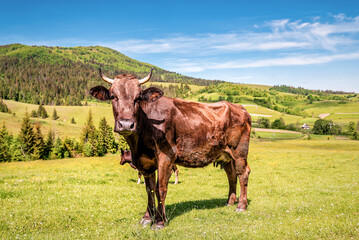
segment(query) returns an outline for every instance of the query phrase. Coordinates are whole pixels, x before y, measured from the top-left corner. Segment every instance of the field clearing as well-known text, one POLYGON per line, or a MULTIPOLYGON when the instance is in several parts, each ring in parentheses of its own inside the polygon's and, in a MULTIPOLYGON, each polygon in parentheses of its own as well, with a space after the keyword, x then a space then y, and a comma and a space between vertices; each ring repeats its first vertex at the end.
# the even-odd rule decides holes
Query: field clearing
POLYGON ((323 102, 315 102, 312 104, 307 105, 303 106, 308 114, 313 115, 317 118, 319 114, 328 113, 334 114, 335 113, 355 113, 359 112, 359 104, 356 102, 352 102, 332 101, 327 101, 323 102))
MULTIPOLYGON (((86 106, 50 106, 46 105, 44 106, 49 116, 47 119, 37 118, 30 118, 34 121, 40 122, 42 124, 43 128, 42 132, 45 133, 52 129, 55 131, 56 135, 63 137, 80 138, 81 130, 87 119, 89 111, 91 109, 95 126, 98 127, 101 118, 105 117, 110 126, 114 126, 114 122, 112 108, 109 103, 99 103, 93 102, 86 106), (59 120, 52 120, 52 114, 55 107, 59 120), (71 124, 71 118, 74 117, 76 124, 71 124)), ((3 100, 14 114, 0 113, 0 122, 5 121, 6 126, 11 133, 17 135, 21 128, 22 120, 25 115, 26 111, 29 113, 33 110, 37 111, 39 105, 28 104, 7 100, 3 100)))
POLYGON ((246 86, 250 88, 264 90, 269 90, 272 86, 265 85, 251 84, 239 84, 245 86, 246 86))
POLYGON ((147 199, 144 184, 136 185, 137 174, 129 165, 119 166, 119 155, 111 155, 101 158, 85 158, 44 161, 0 163, 0 238, 5 239, 149 239, 340 239, 359 239, 359 207, 358 202, 359 184, 359 142, 348 140, 291 140, 262 142, 252 139, 250 144, 249 163, 252 170, 249 181, 248 193, 249 203, 247 212, 238 214, 234 212, 235 206, 225 207, 228 190, 227 178, 223 170, 209 166, 203 169, 191 169, 179 167, 179 185, 174 185, 172 176, 166 201, 169 224, 164 230, 156 231, 141 227, 137 224, 144 212, 147 199))
POLYGON ((348 124, 351 121, 355 122, 359 121, 359 113, 348 113, 344 114, 336 113, 335 114, 331 114, 327 117, 324 119, 328 120, 332 120, 332 121, 344 124, 348 124))
POLYGON ((256 138, 257 137, 261 139, 277 140, 294 139, 298 139, 303 137, 304 136, 302 133, 293 131, 276 129, 269 129, 259 128, 255 128, 251 131, 255 131, 256 138))
POLYGON ((261 138, 262 139, 270 139, 274 140, 283 139, 297 139, 303 137, 303 135, 301 134, 288 133, 278 132, 256 132, 257 136, 261 138))

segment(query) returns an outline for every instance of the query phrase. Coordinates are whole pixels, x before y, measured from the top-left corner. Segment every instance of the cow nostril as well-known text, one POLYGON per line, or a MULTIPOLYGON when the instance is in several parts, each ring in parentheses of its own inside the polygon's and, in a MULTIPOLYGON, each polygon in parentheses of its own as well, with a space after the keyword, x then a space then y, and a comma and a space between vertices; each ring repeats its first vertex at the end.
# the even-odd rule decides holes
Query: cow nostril
POLYGON ((130 127, 131 131, 134 127, 134 123, 132 123, 130 127))
POLYGON ((119 122, 118 120, 118 127, 121 128, 123 127, 120 120, 119 122))

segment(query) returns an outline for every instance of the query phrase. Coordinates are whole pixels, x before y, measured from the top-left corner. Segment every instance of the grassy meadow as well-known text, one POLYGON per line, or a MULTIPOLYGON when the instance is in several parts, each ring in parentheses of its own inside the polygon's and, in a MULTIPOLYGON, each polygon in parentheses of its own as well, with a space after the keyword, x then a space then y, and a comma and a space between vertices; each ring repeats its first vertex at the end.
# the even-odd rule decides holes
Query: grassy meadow
POLYGON ((169 222, 165 229, 156 231, 138 225, 146 206, 147 198, 143 184, 136 185, 137 174, 129 165, 119 166, 120 155, 110 155, 100 158, 84 158, 43 161, 0 163, 0 239, 202 239, 359 239, 359 206, 358 202, 359 184, 359 141, 319 138, 315 140, 302 140, 261 141, 252 139, 248 161, 252 170, 249 181, 248 194, 249 204, 247 213, 234 213, 235 206, 225 207, 228 190, 227 178, 223 170, 211 166, 201 169, 191 169, 179 167, 179 185, 174 185, 173 175, 170 182, 166 203, 169 222))
MULTIPOLYGON (((51 129, 56 132, 54 133, 62 138, 67 137, 79 139, 81 134, 81 131, 87 119, 89 111, 92 111, 95 126, 98 127, 101 118, 105 117, 110 126, 114 126, 114 121, 111 103, 90 103, 86 106, 44 106, 49 116, 48 118, 44 119, 40 117, 32 119, 41 123, 43 128, 43 132, 45 133, 51 129), (60 119, 52 120, 52 113, 55 108, 60 119), (72 116, 75 120, 76 124, 71 123, 72 116)), ((3 100, 10 109, 13 114, 3 113, 0 112, 0 123, 5 122, 7 128, 11 133, 16 135, 19 133, 23 119, 27 110, 28 114, 33 110, 37 111, 39 105, 29 104, 8 100, 3 100)))

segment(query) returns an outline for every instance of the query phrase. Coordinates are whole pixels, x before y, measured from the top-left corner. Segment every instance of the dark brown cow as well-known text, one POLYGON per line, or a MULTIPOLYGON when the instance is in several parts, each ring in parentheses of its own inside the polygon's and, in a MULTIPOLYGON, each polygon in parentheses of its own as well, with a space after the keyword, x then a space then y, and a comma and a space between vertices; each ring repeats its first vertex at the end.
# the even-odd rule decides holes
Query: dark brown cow
POLYGON ((223 164, 229 183, 228 205, 233 205, 236 201, 237 178, 239 178, 241 192, 236 211, 245 211, 247 206, 247 186, 250 169, 247 163, 251 126, 251 117, 244 107, 224 101, 210 104, 191 102, 175 98, 164 97, 162 90, 152 87, 142 90, 140 85, 146 82, 150 79, 152 72, 146 77, 140 80, 129 74, 122 74, 113 79, 104 76, 100 70, 101 78, 112 85, 109 89, 102 86, 96 86, 89 91, 91 95, 101 100, 111 100, 115 121, 114 131, 124 136, 130 146, 133 165, 144 175, 148 197, 147 209, 140 223, 144 225, 154 223, 153 228, 163 228, 166 221, 165 205, 168 183, 174 164, 193 168, 206 166, 211 163, 218 161, 223 164), (157 210, 155 202, 155 193, 157 198, 157 210), (156 184, 156 170, 158 171, 156 184))
MULTIPOLYGON (((138 179, 137 184, 140 184, 141 182, 141 177, 142 175, 132 163, 131 152, 130 150, 125 150, 121 149, 121 158, 120 165, 124 165, 125 163, 129 163, 130 166, 134 169, 138 171, 138 179)), ((172 169, 175 174, 175 183, 173 184, 178 184, 178 176, 179 170, 178 170, 176 165, 174 164, 173 163, 172 169)))

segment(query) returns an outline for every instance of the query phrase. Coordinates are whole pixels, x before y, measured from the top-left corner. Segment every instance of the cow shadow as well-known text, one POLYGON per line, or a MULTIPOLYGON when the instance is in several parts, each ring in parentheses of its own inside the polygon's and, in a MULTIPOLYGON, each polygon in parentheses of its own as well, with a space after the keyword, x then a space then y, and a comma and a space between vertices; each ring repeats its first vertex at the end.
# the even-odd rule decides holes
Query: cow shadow
MULTIPOLYGON (((215 198, 213 199, 206 199, 202 200, 186 201, 177 203, 166 205, 166 213, 168 221, 169 222, 175 218, 193 210, 198 209, 204 210, 207 209, 223 208, 227 208, 228 206, 226 206, 227 198, 215 198)), ((235 202, 234 206, 229 206, 229 207, 233 207, 233 211, 237 204, 235 202)), ((248 200, 248 204, 249 206, 251 200, 249 198, 248 200)))

